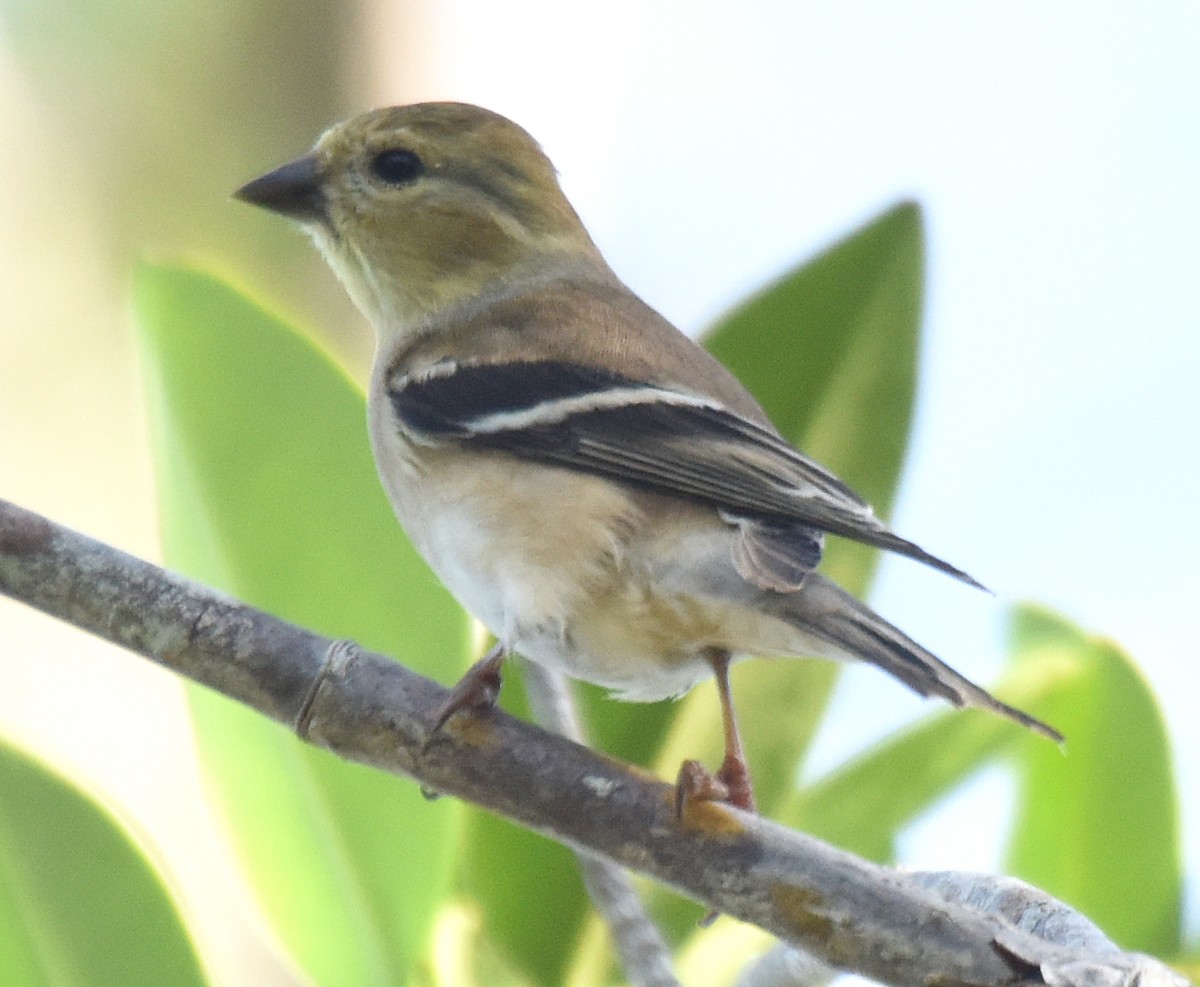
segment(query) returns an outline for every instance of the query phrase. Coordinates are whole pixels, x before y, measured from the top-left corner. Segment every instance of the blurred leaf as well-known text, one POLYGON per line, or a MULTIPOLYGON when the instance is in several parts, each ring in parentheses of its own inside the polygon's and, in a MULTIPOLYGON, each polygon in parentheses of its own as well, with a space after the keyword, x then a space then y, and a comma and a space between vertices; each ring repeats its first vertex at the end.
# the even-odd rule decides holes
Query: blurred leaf
POLYGON ((886 516, 892 504, 907 443, 915 385, 923 289, 923 223, 919 205, 902 201, 726 315, 704 339, 709 349, 754 393, 782 433, 839 475, 886 516))
POLYGON ((361 325, 342 293, 335 290, 320 258, 293 232, 251 209, 228 202, 229 193, 243 182, 305 150, 325 127, 363 104, 367 78, 346 63, 346 51, 355 49, 354 32, 362 30, 361 2, 331 4, 320 0, 181 0, 149 4, 136 0, 8 0, 0 5, 0 40, 18 68, 22 87, 39 106, 39 119, 61 165, 46 180, 63 184, 99 215, 85 233, 100 236, 102 251, 92 262, 110 265, 104 274, 115 289, 124 278, 129 257, 149 243, 160 249, 215 251, 266 284, 292 307, 322 313, 321 324, 335 328, 361 325))
POLYGON ((508 965, 483 932, 484 925, 478 904, 472 902, 450 901, 440 910, 434 932, 427 974, 417 982, 432 987, 531 987, 531 982, 508 965))
POLYGON ((179 913, 160 874, 130 834, 107 810, 43 765, 0 742, 0 983, 30 987, 125 987, 132 984, 202 985, 207 982, 179 913))
POLYGON ((1193 945, 1182 958, 1172 961, 1172 967, 1192 984, 1200 982, 1200 945, 1193 945))
POLYGON ((574 943, 591 908, 573 851, 499 817, 476 811, 469 814, 459 875, 463 891, 482 904, 483 921, 492 942, 536 983, 552 985, 562 983, 564 966, 571 960, 574 943))
MULTIPOLYGON (((947 709, 891 736, 815 782, 803 787, 781 805, 778 820, 857 854, 885 863, 895 859, 895 842, 902 830, 990 761, 1025 749, 1023 744, 1055 750, 1043 737, 1033 737, 1013 722, 983 710, 947 709)), ((1036 715, 1047 716, 1058 703, 1084 701, 1088 682, 1077 665, 1055 661, 1020 665, 1009 672, 995 690, 998 697, 1036 715)))
MULTIPOLYGON (((288 620, 389 653, 424 673, 451 681, 463 666, 468 648, 466 620, 404 538, 378 483, 367 442, 363 395, 327 358, 289 328, 211 277, 178 268, 146 266, 138 272, 136 295, 162 508, 167 563, 288 620)), ((286 947, 316 982, 343 985, 402 984, 413 961, 424 952, 435 908, 448 886, 460 814, 453 802, 428 803, 414 785, 344 762, 300 742, 277 725, 215 694, 196 689, 191 697, 206 780, 259 902, 286 947)))
MULTIPOLYGON (((707 984, 777 983, 782 974, 778 972, 772 977, 755 977, 746 975, 753 962, 780 945, 779 940, 763 930, 747 923, 725 920, 699 930, 690 938, 685 948, 679 951, 675 964, 677 974, 682 984, 707 984)), ((793 985, 804 981, 790 980, 793 985)))
POLYGON ((1018 811, 1007 862, 1012 871, 1084 912, 1123 948, 1167 956, 1174 955, 1180 947, 1182 882, 1177 802, 1168 742, 1160 710, 1138 668, 1111 642, 1089 636, 1047 611, 1026 606, 1017 610, 1013 622, 1013 647, 1019 663, 1028 667, 1067 661, 1078 669, 1079 688, 1072 694, 1060 694, 1039 711, 1067 737, 1065 755, 1047 745, 1024 741, 1018 811))

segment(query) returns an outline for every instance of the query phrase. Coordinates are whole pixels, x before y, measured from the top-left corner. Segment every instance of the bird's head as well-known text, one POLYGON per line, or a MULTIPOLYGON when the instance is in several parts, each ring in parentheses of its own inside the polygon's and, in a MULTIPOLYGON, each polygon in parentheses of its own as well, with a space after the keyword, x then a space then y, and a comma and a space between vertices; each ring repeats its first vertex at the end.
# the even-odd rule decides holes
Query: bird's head
POLYGON ((463 103, 428 103, 370 111, 328 129, 308 154, 241 187, 235 197, 299 221, 310 233, 358 306, 382 333, 403 332, 460 301, 553 264, 604 265, 599 254, 559 186, 553 165, 526 131, 496 113, 463 103))

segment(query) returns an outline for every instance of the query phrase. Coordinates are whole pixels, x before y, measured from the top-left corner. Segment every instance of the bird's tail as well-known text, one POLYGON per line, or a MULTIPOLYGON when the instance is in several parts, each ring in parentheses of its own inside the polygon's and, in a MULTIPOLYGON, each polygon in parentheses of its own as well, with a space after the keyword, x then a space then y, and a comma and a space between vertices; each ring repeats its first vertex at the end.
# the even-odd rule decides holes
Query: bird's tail
POLYGON ((776 595, 775 600, 780 609, 779 616, 808 635, 830 645, 839 656, 867 661, 890 673, 922 696, 939 696, 959 707, 972 706, 987 709, 1011 719, 1059 743, 1065 739, 1058 731, 1026 713, 1002 702, 957 672, 841 588, 815 573, 810 573, 798 592, 776 595))

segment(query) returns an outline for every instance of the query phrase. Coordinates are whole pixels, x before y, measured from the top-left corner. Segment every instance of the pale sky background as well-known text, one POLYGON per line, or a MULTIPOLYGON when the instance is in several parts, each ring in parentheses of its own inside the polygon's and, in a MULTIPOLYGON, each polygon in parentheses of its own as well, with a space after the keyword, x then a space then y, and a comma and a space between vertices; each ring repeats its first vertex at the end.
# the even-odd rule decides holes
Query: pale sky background
MULTIPOLYGON (((885 562, 872 600, 879 610, 972 678, 988 683, 1000 667, 1005 606, 1018 598, 1037 601, 1120 643, 1138 660, 1162 702, 1179 759, 1193 939, 1200 896, 1200 674, 1191 622, 1200 531, 1192 503, 1198 480, 1200 341, 1200 5, 1190 2, 1112 3, 795 2, 715 3, 426 0, 373 10, 375 103, 451 98, 477 102, 509 115, 539 138, 559 167, 566 188, 614 268, 645 298, 688 331, 698 331, 743 295, 903 197, 921 202, 928 229, 928 294, 916 428, 893 526, 969 571, 1000 594, 989 598, 904 560, 885 562)), ((10 643, 38 633, 69 661, 57 712, 88 726, 85 743, 60 750, 24 697, 39 694, 32 663, 13 663, 0 700, 0 725, 97 774, 124 755, 136 759, 141 773, 106 780, 131 805, 178 781, 165 751, 186 742, 183 711, 162 672, 139 668, 123 688, 140 717, 114 715, 94 698, 130 660, 83 653, 75 638, 39 617, 0 606, 0 631, 10 643), (145 750, 146 729, 162 742, 145 750)), ((131 469, 132 503, 148 507, 133 533, 114 531, 108 502, 49 473, 51 460, 90 451, 28 438, 26 418, 3 418, 19 390, 32 403, 51 382, 13 370, 0 393, 0 493, 135 551, 153 552, 148 466, 131 469)), ((905 862, 914 867, 995 869, 1006 781, 995 771, 909 837, 905 862)), ((0 154, 0 278, 24 259, 91 248, 78 235, 62 236, 56 210, 24 197, 23 169, 86 166, 86 148, 46 155, 33 136, 25 154, 0 154), (6 242, 3 226, 32 215, 45 241, 6 242)), ((873 669, 851 669, 844 677, 816 761, 827 764, 928 708, 873 669)), ((32 112, 14 68, 0 59, 0 104, 13 134, 32 112)), ((21 337, 18 329, 0 356, 12 369, 59 342, 21 337)), ((7 318, 19 325, 23 284, 3 284, 7 318)), ((75 414, 104 415, 83 390, 75 414)), ((70 339, 72 359, 91 359, 86 339, 70 339)), ((192 809, 156 808, 181 827, 192 809)), ((67 293, 27 304, 70 305, 67 293)), ((99 465, 96 482, 102 493, 114 485, 99 465)))
MULTIPOLYGON (((928 297, 916 428, 893 526, 968 569, 999 594, 989 599, 901 559, 885 562, 872 600, 880 610, 965 672, 986 683, 1000 666, 1007 603, 1035 600, 1120 643, 1137 659, 1159 695, 1183 765, 1184 838, 1194 924, 1200 864, 1200 670, 1192 624, 1200 530, 1192 501, 1200 473, 1200 286, 1200 7, 1192 3, 814 3, 564 4, 442 2, 431 9, 426 88, 403 98, 456 98, 483 103, 520 121, 544 143, 585 220, 619 275, 676 323, 696 332, 749 290, 903 196, 920 201, 928 226, 928 297)), ((914 867, 993 868, 1004 822, 1002 774, 994 772, 910 836, 907 862, 914 867)), ((842 677, 835 713, 815 758, 825 764, 920 713, 922 704, 872 669, 857 668, 842 677)))

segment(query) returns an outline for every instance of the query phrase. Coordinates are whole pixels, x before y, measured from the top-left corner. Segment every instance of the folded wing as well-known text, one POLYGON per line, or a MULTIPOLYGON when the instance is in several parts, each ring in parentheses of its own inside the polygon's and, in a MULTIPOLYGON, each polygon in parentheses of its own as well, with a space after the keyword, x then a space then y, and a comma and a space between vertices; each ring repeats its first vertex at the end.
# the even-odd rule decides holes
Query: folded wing
POLYGON ((840 535, 913 558, 973 585, 980 585, 962 571, 890 531, 861 499, 833 474, 795 449, 774 431, 738 415, 709 399, 564 361, 467 364, 443 362, 418 375, 393 377, 388 392, 401 424, 425 442, 459 442, 594 475, 709 506, 743 530, 735 561, 743 575, 766 587, 782 591, 796 588, 821 557, 820 531, 840 535))

